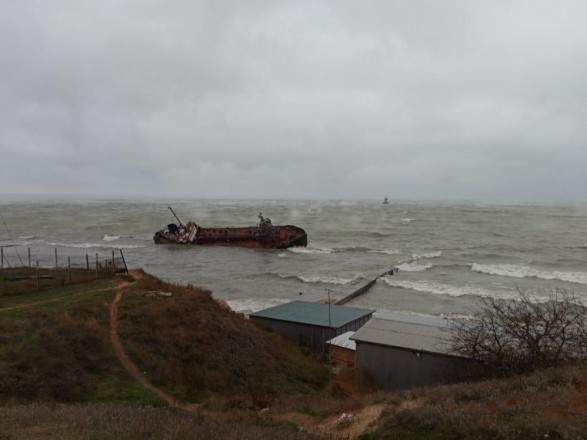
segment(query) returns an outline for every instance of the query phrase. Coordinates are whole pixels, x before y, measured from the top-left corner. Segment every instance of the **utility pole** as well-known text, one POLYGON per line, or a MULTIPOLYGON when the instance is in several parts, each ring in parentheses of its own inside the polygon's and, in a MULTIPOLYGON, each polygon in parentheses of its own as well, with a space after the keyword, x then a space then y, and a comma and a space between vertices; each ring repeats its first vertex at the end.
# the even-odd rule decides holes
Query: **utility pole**
POLYGON ((330 329, 332 327, 331 318, 331 301, 330 290, 331 289, 327 288, 328 300, 328 313, 329 325, 330 329))

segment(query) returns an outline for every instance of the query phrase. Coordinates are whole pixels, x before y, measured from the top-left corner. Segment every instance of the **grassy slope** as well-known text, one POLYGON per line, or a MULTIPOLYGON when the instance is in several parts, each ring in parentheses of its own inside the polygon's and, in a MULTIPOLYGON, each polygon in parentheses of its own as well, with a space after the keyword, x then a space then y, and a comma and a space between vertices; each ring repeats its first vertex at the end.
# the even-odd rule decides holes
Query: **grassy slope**
POLYGON ((34 404, 27 406, 18 406, 0 407, 0 438, 14 440, 44 440, 50 438, 65 440, 73 439, 162 440, 204 439, 209 440, 311 440, 316 438, 306 433, 300 432, 294 425, 270 421, 251 414, 231 414, 221 420, 200 417, 164 408, 145 407, 121 404, 107 404, 61 405, 34 404))
POLYGON ((107 306, 114 294, 115 280, 92 281, 88 284, 62 287, 36 292, 3 295, 0 287, 0 420, 0 438, 46 438, 46 434, 62 438, 198 438, 310 438, 291 429, 291 425, 273 422, 251 410, 267 405, 271 406, 270 415, 301 424, 310 432, 323 432, 313 429, 335 419, 342 411, 355 413, 374 405, 385 405, 383 416, 364 438, 441 439, 474 438, 481 439, 584 438, 587 431, 587 366, 578 366, 555 369, 513 378, 431 388, 402 393, 373 393, 368 385, 362 387, 354 374, 338 377, 325 391, 326 371, 321 364, 303 355, 297 347, 273 334, 261 330, 240 316, 225 309, 200 290, 165 284, 151 277, 146 277, 136 285, 127 288, 119 312, 119 332, 129 354, 153 382, 182 399, 189 401, 204 401, 210 410, 206 420, 162 408, 159 400, 134 382, 119 364, 109 344, 107 306), (152 290, 172 292, 171 298, 148 294, 152 290), (67 406, 46 406, 43 401, 69 402, 67 406), (60 423, 64 417, 75 421, 66 425, 60 423), (31 406, 20 406, 27 402, 36 402, 31 406))
POLYGON ((458 439, 463 438, 488 439, 582 439, 587 437, 587 366, 579 365, 539 371, 526 375, 467 384, 458 384, 386 395, 381 398, 389 405, 377 429, 367 438, 396 439, 458 439))
POLYGON ((168 284, 146 275, 136 285, 126 290, 124 299, 119 310, 119 331, 129 354, 142 369, 147 371, 150 379, 183 400, 191 402, 199 402, 213 397, 216 403, 221 400, 227 405, 235 407, 264 407, 280 395, 312 393, 324 387, 329 378, 323 363, 303 354, 297 346, 277 335, 261 329, 240 315, 229 310, 212 299, 208 293, 197 289, 168 284), (172 292, 172 297, 149 295, 149 291, 172 292))
POLYGON ((39 292, 35 291, 18 295, 3 295, 0 289, 0 401, 24 402, 43 400, 74 402, 129 401, 151 404, 159 404, 158 400, 129 378, 114 356, 109 343, 107 304, 113 296, 115 281, 110 278, 85 284, 50 289, 39 292))
MULTIPOLYGON (((229 396, 235 406, 260 406, 280 394, 314 392, 327 382, 327 371, 321 363, 305 355, 293 344, 258 328, 242 317, 222 307, 202 290, 166 284, 146 274, 140 282, 126 289, 119 311, 119 332, 128 352, 152 381, 182 399, 189 401, 200 401, 205 398, 229 396), (152 290, 173 291, 171 298, 149 295, 152 290)), ((110 346, 107 304, 112 301, 117 281, 105 279, 82 284, 17 294, 0 291, 0 400, 14 399, 27 401, 48 399, 65 402, 128 401, 156 403, 156 399, 128 377, 116 359, 110 346)))

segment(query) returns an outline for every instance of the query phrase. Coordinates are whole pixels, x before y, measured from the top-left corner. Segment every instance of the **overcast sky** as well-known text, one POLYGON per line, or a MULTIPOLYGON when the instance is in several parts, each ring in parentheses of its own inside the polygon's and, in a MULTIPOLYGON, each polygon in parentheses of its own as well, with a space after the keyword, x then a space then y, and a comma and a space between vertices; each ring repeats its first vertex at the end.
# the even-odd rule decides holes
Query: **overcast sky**
POLYGON ((56 0, 2 0, 0 6, 0 193, 127 195, 183 197, 352 198, 468 198, 498 200, 587 200, 587 3, 583 1, 439 1, 332 1, 56 0))

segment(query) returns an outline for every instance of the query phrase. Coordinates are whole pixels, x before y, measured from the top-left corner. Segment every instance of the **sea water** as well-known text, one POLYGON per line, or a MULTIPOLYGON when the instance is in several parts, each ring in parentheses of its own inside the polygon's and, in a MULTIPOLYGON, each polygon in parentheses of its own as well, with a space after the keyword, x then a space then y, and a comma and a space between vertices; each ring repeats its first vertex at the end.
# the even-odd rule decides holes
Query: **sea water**
POLYGON ((13 264, 26 255, 26 248, 30 247, 35 259, 46 265, 51 265, 55 247, 60 255, 108 254, 114 249, 122 249, 130 267, 140 267, 166 280, 200 286, 211 291, 215 297, 223 299, 236 310, 247 312, 297 299, 317 301, 330 295, 336 299, 350 293, 377 275, 396 266, 400 269, 397 275, 382 277, 370 291, 349 304, 378 310, 443 316, 472 314, 482 297, 513 298, 519 290, 530 292, 537 300, 546 298, 554 288, 564 288, 587 301, 587 205, 576 204, 540 206, 526 205, 501 206, 469 202, 392 202, 386 206, 377 201, 179 200, 13 200, 0 201, 0 245, 14 245, 5 249, 6 259, 13 264), (233 247, 154 245, 152 238, 154 232, 174 220, 167 208, 170 203, 183 221, 194 221, 202 226, 249 226, 255 224, 259 213, 271 218, 274 224, 295 224, 308 232, 308 247, 283 250, 257 250, 233 247))

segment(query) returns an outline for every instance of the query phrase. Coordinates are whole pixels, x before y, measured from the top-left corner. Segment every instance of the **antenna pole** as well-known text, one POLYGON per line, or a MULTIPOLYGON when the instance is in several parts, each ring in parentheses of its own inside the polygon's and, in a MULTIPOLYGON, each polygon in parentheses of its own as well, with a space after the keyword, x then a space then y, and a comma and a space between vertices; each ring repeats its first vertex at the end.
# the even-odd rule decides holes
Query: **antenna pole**
POLYGON ((331 320, 331 305, 330 290, 331 289, 327 288, 328 298, 328 305, 329 321, 329 325, 330 329, 332 327, 331 320))
POLYGON ((183 224, 170 205, 169 207, 168 205, 168 208, 171 212, 177 221, 179 222, 180 226, 184 226, 183 224))

